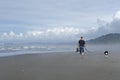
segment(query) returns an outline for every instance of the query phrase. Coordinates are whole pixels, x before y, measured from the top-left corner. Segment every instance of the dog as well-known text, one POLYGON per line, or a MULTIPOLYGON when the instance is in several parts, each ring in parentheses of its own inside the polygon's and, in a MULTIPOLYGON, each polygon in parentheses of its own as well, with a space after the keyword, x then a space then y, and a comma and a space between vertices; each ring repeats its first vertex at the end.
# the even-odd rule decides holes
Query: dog
POLYGON ((76 52, 79 52, 79 48, 76 48, 76 52))
POLYGON ((104 55, 108 55, 108 51, 104 51, 104 55))

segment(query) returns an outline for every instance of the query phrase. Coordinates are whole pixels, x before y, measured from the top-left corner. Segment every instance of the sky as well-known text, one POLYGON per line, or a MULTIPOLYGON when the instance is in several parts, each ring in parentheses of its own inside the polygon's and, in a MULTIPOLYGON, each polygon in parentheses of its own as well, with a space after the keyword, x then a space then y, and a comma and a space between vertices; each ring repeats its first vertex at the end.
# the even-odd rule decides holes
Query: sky
POLYGON ((95 38, 105 34, 112 33, 119 33, 120 31, 120 4, 119 6, 120 0, 0 0, 0 40, 11 40, 9 39, 29 40, 54 41, 58 41, 58 40, 62 41, 66 41, 71 40, 71 41, 78 40, 80 36, 84 36, 84 38, 88 40, 89 39, 95 38))

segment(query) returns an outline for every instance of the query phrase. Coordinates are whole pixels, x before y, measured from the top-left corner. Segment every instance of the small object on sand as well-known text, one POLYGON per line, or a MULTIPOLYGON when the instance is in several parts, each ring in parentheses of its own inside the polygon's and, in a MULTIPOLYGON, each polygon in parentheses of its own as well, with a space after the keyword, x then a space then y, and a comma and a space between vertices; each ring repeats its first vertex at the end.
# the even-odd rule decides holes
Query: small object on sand
POLYGON ((108 55, 108 51, 106 51, 105 50, 104 55, 108 55))

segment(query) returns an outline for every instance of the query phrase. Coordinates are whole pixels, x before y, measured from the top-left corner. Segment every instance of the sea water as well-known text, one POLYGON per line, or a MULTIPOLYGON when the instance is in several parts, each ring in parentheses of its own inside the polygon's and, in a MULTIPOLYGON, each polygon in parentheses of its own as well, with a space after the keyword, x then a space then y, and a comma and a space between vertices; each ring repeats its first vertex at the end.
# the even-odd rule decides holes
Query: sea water
MULTIPOLYGON (((78 47, 77 45, 65 44, 60 44, 62 45, 58 44, 44 44, 46 45, 40 44, 36 44, 38 45, 30 44, 32 45, 26 44, 19 45, 13 44, 15 45, 0 45, 0 57, 9 56, 17 55, 28 54, 38 54, 45 53, 60 52, 76 52, 76 48, 78 47)), ((102 44, 96 45, 91 45, 87 44, 85 50, 85 54, 104 54, 104 51, 108 51, 108 55, 115 55, 119 54, 120 50, 120 48, 119 50, 120 45, 100 45, 102 44)))
POLYGON ((6 45, 8 46, 1 45, 0 48, 0 57, 9 56, 17 55, 28 54, 37 54, 35 53, 39 54, 44 53, 59 52, 70 52, 75 51, 76 47, 76 45, 6 45))

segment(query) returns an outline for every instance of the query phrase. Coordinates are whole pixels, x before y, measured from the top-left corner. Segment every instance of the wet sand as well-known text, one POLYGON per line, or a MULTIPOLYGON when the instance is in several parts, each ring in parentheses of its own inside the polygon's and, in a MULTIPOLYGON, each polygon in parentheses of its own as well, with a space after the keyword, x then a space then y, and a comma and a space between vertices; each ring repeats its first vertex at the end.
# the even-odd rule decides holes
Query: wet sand
POLYGON ((79 53, 71 52, 61 52, 58 53, 49 53, 39 54, 21 55, 17 56, 1 57, 0 60, 0 79, 3 80, 120 80, 120 55, 114 56, 112 55, 108 57, 106 57, 102 54, 87 54, 83 56, 80 56, 79 53))

